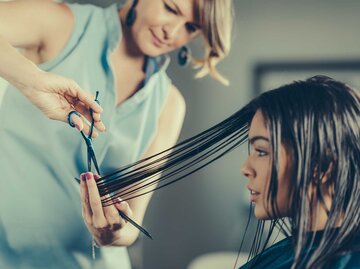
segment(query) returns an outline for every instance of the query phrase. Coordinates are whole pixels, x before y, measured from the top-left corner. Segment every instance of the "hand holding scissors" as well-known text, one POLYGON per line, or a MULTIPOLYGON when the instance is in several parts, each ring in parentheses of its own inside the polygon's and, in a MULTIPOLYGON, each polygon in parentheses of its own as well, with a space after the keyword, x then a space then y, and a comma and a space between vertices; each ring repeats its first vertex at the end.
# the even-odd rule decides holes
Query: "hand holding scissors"
MULTIPOLYGON (((107 245, 116 240, 115 236, 115 232, 119 230, 128 222, 130 223, 148 237, 152 239, 151 235, 142 227, 130 218, 132 212, 127 202, 123 201, 117 201, 112 205, 103 207, 96 183, 96 180, 99 180, 101 174, 95 154, 92 141, 92 134, 94 123, 94 119, 91 111, 90 110, 91 122, 90 129, 87 137, 81 130, 81 134, 87 146, 87 173, 81 175, 81 181, 77 179, 81 186, 81 195, 83 206, 83 214, 85 222, 89 230, 94 236, 100 244, 107 245), (93 175, 91 172, 91 165, 92 161, 98 175, 93 175)), ((71 126, 71 116, 69 113, 69 123, 71 126)), ((95 101, 97 102, 98 93, 97 91, 95 101)))

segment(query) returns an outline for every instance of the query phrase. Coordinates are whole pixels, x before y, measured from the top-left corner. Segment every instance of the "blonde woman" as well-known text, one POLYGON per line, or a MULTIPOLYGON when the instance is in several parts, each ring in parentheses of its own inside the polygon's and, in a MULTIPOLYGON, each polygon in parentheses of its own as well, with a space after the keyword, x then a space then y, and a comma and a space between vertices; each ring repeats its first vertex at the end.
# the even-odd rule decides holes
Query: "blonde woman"
POLYGON ((129 0, 123 6, 113 5, 107 8, 102 8, 91 5, 63 4, 42 0, 27 0, 0 3, 0 75, 11 84, 6 91, 0 113, 0 168, 2 172, 0 197, 1 215, 0 226, 1 268, 121 268, 130 268, 126 250, 118 246, 130 246, 138 236, 138 230, 115 214, 116 210, 122 211, 141 224, 150 196, 143 197, 85 214, 86 204, 81 208, 79 200, 79 187, 72 177, 86 171, 86 151, 81 136, 74 133, 72 128, 47 118, 66 122, 70 110, 76 110, 80 116, 73 114, 69 120, 80 130, 88 131, 89 127, 83 119, 89 119, 89 108, 94 110, 95 126, 99 132, 107 130, 96 139, 95 150, 101 169, 104 173, 172 146, 177 140, 185 113, 184 101, 179 91, 171 82, 166 73, 168 62, 167 53, 179 49, 179 62, 183 64, 189 59, 199 67, 198 77, 208 74, 226 85, 227 80, 217 72, 215 67, 229 52, 232 21, 232 2, 228 0, 217 1, 207 0, 129 0), (198 36, 204 40, 204 60, 191 59, 183 46, 198 36), (90 248, 93 236, 98 245, 115 246, 119 247, 97 249, 97 257, 92 261, 90 248), (99 90, 99 99, 103 110, 93 102, 93 95, 99 90))

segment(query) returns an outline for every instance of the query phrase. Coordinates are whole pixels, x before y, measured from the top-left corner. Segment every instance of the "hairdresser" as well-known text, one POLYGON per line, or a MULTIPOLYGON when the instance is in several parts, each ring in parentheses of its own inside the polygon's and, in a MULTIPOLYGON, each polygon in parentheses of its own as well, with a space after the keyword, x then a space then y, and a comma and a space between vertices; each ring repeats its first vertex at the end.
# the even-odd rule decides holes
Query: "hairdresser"
MULTIPOLYGON (((81 187, 82 199, 80 203, 79 184, 72 178, 87 170, 86 147, 81 136, 73 130, 90 130, 84 119, 90 119, 89 110, 94 110, 95 128, 100 132, 105 131, 95 140, 94 145, 101 171, 105 174, 117 168, 170 147, 176 142, 184 119, 185 107, 184 99, 167 75, 166 70, 169 63, 168 53, 177 49, 179 65, 184 65, 190 61, 200 68, 196 76, 201 77, 209 74, 219 82, 226 84, 226 79, 216 71, 216 66, 229 52, 232 21, 232 0, 129 0, 122 6, 115 4, 105 8, 88 5, 58 3, 42 0, 0 2, 0 75, 9 82, 0 110, 0 168, 2 172, 0 198, 0 268, 131 268, 126 248, 137 239, 139 231, 119 217, 118 209, 141 225, 151 195, 103 208, 98 201, 94 201, 91 185, 81 187), (204 58, 194 60, 185 45, 197 37, 203 40, 204 58), (91 247, 93 240, 98 245, 96 259, 92 260, 91 247), (47 118, 73 123, 75 129, 47 118), (96 91, 98 91, 101 108, 93 101, 96 91), (72 114, 68 119, 69 111, 78 111, 72 114)), ((94 178, 88 173, 87 184, 94 184, 94 178)))

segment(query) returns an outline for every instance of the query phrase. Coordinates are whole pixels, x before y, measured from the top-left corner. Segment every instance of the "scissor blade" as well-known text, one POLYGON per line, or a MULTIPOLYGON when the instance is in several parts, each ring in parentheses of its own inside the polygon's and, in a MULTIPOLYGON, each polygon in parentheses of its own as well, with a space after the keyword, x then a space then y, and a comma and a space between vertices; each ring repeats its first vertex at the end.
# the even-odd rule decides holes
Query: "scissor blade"
POLYGON ((92 151, 92 158, 96 171, 98 174, 99 175, 101 175, 100 169, 99 169, 96 157, 94 151, 92 151))
POLYGON ((92 161, 91 151, 89 147, 87 150, 87 155, 88 159, 87 157, 88 165, 88 171, 91 172, 91 159, 92 161))

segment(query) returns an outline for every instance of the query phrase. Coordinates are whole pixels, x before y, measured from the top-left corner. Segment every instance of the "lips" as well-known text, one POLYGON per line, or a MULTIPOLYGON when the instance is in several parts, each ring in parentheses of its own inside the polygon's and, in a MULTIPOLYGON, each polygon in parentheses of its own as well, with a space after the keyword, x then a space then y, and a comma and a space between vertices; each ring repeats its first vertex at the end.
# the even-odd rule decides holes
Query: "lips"
POLYGON ((161 48, 166 45, 166 43, 160 39, 160 38, 156 36, 154 32, 151 30, 149 31, 151 32, 153 39, 153 43, 156 47, 161 48))
POLYGON ((254 190, 248 186, 249 187, 247 187, 250 192, 250 196, 249 199, 254 202, 255 200, 256 202, 256 200, 260 194, 260 193, 254 190))
POLYGON ((251 195, 259 195, 261 193, 257 192, 256 192, 252 190, 250 190, 251 195))

